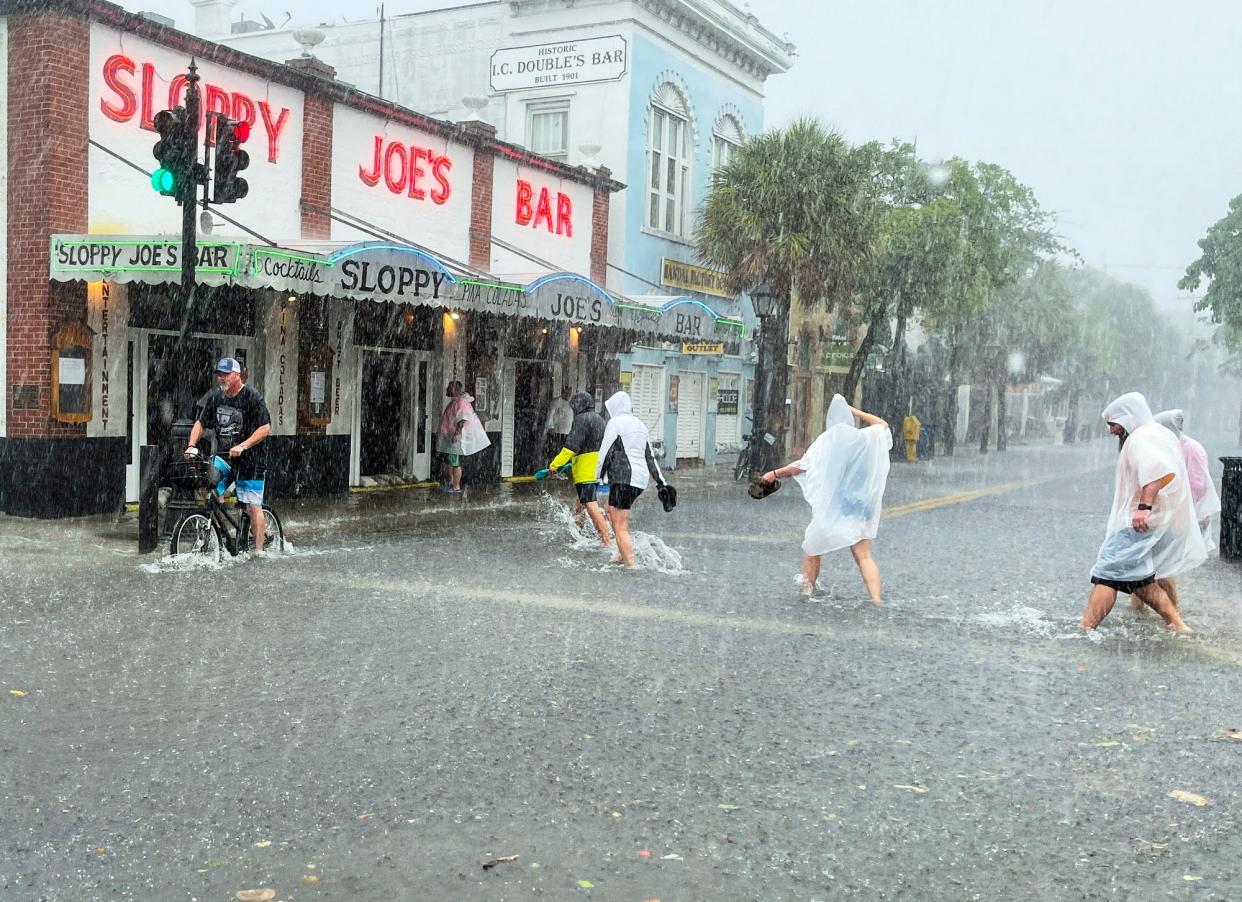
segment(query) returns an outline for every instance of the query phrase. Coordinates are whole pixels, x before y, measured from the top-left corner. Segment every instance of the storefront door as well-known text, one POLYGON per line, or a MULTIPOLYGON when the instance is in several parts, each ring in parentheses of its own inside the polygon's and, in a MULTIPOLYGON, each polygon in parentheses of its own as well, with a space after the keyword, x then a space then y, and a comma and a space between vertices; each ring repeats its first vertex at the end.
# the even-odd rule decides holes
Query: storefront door
POLYGON ((351 484, 386 483, 401 483, 425 480, 429 477, 432 440, 428 406, 429 398, 431 353, 370 348, 361 350, 357 383, 361 388, 354 427, 351 455, 351 484))
POLYGON ((683 371, 679 378, 677 433, 677 444, 676 455, 677 459, 695 459, 703 457, 703 439, 705 427, 705 381, 703 373, 687 372, 683 371))

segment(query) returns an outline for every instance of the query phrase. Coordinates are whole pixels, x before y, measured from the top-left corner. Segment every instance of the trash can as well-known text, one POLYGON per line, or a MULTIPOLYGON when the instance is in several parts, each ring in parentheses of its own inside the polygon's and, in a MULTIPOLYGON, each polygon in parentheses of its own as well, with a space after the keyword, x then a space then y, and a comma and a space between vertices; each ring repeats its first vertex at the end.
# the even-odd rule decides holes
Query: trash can
POLYGON ((932 425, 923 425, 921 431, 917 446, 917 456, 919 460, 928 460, 934 458, 934 448, 936 427, 932 425))
POLYGON ((169 465, 181 461, 195 421, 187 419, 177 419, 171 426, 170 444, 165 469, 165 478, 160 481, 172 490, 166 508, 162 536, 169 537, 180 516, 187 511, 200 507, 196 491, 188 487, 184 480, 180 480, 174 485, 167 475, 172 472, 169 465))
POLYGON ((1221 496, 1220 554, 1222 558, 1242 559, 1242 457, 1220 457, 1224 467, 1221 496))

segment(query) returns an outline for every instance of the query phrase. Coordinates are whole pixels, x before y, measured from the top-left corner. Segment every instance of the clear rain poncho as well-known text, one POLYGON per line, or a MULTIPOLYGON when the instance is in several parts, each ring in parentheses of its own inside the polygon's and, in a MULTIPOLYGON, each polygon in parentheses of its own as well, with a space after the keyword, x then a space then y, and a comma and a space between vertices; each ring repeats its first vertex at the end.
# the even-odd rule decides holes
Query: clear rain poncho
POLYGON ((1179 438, 1197 519, 1204 533, 1204 538, 1210 552, 1214 546, 1211 536, 1212 517, 1221 511, 1221 502, 1211 475, 1208 453, 1202 444, 1184 433, 1184 410, 1172 409, 1155 414, 1155 421, 1172 431, 1179 438))
POLYGON ((794 476, 812 510, 812 520, 806 529, 802 548, 805 554, 815 556, 851 546, 864 539, 874 538, 878 530, 883 495, 890 467, 889 452, 892 446, 892 435, 888 425, 878 424, 859 429, 844 398, 839 394, 834 396, 828 410, 825 430, 793 466, 804 472, 794 476))
POLYGON ((1179 442, 1172 432, 1156 422, 1143 395, 1132 391, 1121 396, 1106 407, 1102 415, 1105 421, 1120 425, 1128 434, 1120 450, 1115 472, 1115 493, 1105 538, 1091 575, 1103 579, 1125 582, 1137 582, 1153 577, 1170 578, 1198 566, 1206 559, 1207 551, 1197 523, 1186 469, 1179 442), (1157 481, 1166 482, 1157 495, 1148 522, 1149 530, 1140 534, 1131 525, 1144 486, 1157 481))

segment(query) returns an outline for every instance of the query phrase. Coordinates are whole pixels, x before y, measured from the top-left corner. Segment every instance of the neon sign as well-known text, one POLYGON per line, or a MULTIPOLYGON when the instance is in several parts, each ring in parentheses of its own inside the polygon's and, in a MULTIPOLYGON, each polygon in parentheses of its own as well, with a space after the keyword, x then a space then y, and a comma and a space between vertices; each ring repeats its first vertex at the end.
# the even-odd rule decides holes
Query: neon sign
MULTIPOLYGON (((138 115, 140 128, 154 132, 153 117, 159 109, 175 107, 182 104, 186 83, 185 74, 178 74, 169 81, 167 95, 159 98, 161 104, 166 100, 166 106, 157 107, 155 93, 158 78, 154 63, 144 62, 140 68, 134 59, 119 53, 106 58, 102 71, 104 82, 112 95, 100 98, 100 107, 106 117, 120 123, 128 123, 138 115), (132 81, 140 70, 139 84, 136 88, 132 81)), ((239 91, 227 91, 216 84, 204 84, 201 127, 207 113, 216 112, 254 127, 261 118, 267 137, 269 163, 277 163, 281 139, 292 112, 283 106, 277 114, 266 100, 256 102, 248 95, 239 91)))
POLYGON ((453 164, 449 156, 438 154, 431 149, 394 141, 385 142, 384 135, 375 135, 373 157, 369 166, 359 166, 359 178, 370 187, 376 187, 382 179, 390 192, 421 201, 429 197, 437 205, 445 204, 453 192, 448 176, 453 164), (427 177, 434 179, 436 186, 430 188, 427 177))
POLYGON ((515 221, 520 225, 538 229, 542 223, 551 234, 555 229, 555 234, 572 238, 572 202, 569 196, 558 191, 556 195, 555 228, 554 227, 550 193, 547 187, 541 187, 536 201, 533 186, 528 181, 517 179, 516 216, 515 221))

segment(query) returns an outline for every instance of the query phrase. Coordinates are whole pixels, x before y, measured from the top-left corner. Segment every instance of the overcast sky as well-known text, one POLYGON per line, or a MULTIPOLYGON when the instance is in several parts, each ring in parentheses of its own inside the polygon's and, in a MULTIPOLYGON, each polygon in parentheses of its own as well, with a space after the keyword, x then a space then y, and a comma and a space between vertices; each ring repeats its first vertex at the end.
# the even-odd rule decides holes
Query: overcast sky
MULTIPOLYGON (((1062 233, 1090 263, 1149 289, 1161 307, 1189 309, 1175 285, 1186 265, 1198 255, 1196 242, 1242 190, 1242 0, 751 0, 751 9, 774 33, 788 32, 800 50, 791 72, 768 80, 767 124, 776 126, 804 113, 818 116, 856 142, 897 138, 917 141, 919 155, 930 161, 956 155, 1000 164, 1033 188, 1045 208, 1056 212, 1062 233)), ((339 0, 240 0, 233 11, 256 19, 261 12, 279 24, 293 8, 297 23, 341 18, 339 0)), ((125 0, 127 8, 157 10, 192 31, 193 15, 188 0, 125 0)), ((388 14, 453 4, 452 0, 387 0, 388 14)), ((352 4, 350 19, 366 17, 373 4, 352 4)))

